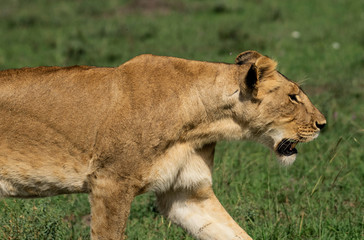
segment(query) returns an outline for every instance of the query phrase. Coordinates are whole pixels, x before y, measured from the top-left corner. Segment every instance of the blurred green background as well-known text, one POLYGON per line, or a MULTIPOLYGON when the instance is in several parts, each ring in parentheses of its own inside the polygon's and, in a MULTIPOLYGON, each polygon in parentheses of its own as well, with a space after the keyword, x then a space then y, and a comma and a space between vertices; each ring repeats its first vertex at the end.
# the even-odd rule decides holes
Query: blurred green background
MULTIPOLYGON (((233 63, 234 59, 240 52, 251 49, 256 50, 279 61, 279 70, 291 79, 300 83, 313 102, 327 117, 328 125, 318 139, 313 142, 299 145, 299 154, 295 164, 287 168, 281 167, 267 149, 255 143, 247 142, 218 143, 215 157, 214 188, 219 199, 238 223, 255 239, 364 239, 364 162, 364 1, 354 0, 280 0, 208 0, 199 1, 145 0, 126 1, 106 0, 102 1, 66 0, 2 0, 0 8, 0 69, 53 65, 63 66, 76 65, 117 66, 137 55, 147 53, 172 56, 198 60, 233 63)), ((67 195, 49 198, 32 200, 7 199, 0 201, 0 239, 89 239, 89 203, 86 195, 67 195)), ((187 233, 158 214, 155 208, 153 194, 145 194, 134 201, 127 229, 128 239, 192 239, 187 233)))

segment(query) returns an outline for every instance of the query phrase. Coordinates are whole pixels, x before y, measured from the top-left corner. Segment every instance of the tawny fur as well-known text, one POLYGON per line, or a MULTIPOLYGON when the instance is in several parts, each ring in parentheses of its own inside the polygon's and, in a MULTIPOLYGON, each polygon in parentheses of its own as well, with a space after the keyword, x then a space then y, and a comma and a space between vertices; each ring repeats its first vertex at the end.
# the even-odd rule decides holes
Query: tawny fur
POLYGON ((136 195, 149 191, 157 193, 160 211, 199 239, 251 239, 238 225, 223 208, 212 191, 212 172, 215 143, 221 140, 238 140, 251 139, 264 144, 276 152, 279 159, 286 164, 293 162, 296 156, 281 156, 276 149, 281 139, 292 139, 303 143, 316 138, 320 130, 317 126, 325 124, 325 118, 311 103, 298 85, 287 79, 275 70, 276 62, 252 50, 239 55, 235 64, 212 63, 149 55, 141 55, 116 68, 74 67, 61 68, 55 67, 25 68, 0 72, 0 197, 42 197, 68 193, 90 193, 92 218, 91 239, 123 239, 131 203, 136 195))

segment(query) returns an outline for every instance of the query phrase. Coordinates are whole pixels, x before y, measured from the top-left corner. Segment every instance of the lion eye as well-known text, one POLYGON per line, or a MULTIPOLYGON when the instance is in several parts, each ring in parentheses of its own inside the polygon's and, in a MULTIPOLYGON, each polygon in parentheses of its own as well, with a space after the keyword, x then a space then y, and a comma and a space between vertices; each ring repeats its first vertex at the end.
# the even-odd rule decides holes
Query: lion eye
POLYGON ((299 101, 296 94, 290 94, 289 97, 291 101, 298 103, 299 101))

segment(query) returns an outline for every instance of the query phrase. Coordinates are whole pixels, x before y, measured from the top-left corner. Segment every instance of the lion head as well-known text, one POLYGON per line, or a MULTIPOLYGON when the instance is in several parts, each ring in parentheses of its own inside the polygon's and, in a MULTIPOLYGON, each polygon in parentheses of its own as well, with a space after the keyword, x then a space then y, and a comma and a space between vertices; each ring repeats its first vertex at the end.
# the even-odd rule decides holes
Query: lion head
POLYGON ((275 152, 279 160, 284 164, 290 164, 296 159, 297 153, 296 145, 301 142, 307 142, 316 138, 326 123, 325 117, 320 112, 311 102, 300 86, 287 78, 282 74, 276 70, 277 63, 273 60, 254 51, 247 51, 240 54, 236 59, 236 64, 249 69, 240 85, 240 92, 239 101, 245 104, 238 104, 235 112, 236 120, 243 119, 241 123, 248 126, 252 133, 250 138, 262 143, 267 146, 275 152))

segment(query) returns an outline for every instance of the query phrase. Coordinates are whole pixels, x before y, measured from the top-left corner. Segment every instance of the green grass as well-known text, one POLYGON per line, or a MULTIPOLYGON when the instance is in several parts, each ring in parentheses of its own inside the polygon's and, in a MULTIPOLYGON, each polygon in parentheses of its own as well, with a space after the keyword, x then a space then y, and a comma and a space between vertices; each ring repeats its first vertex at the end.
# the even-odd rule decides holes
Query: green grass
MULTIPOLYGON (((269 151, 256 143, 248 142, 219 143, 215 157, 214 188, 219 199, 238 223, 255 239, 364 239, 364 233, 364 123, 364 2, 343 0, 307 0, 303 1, 279 0, 177 1, 158 0, 118 1, 89 1, 3 0, 0 9, 0 69, 45 65, 83 65, 116 66, 139 54, 148 53, 181 57, 199 60, 233 62, 236 54, 249 49, 257 50, 278 60, 280 71, 290 78, 300 82, 312 100, 327 117, 328 125, 318 139, 313 142, 299 146, 299 155, 294 165, 287 168, 280 166, 269 151), (300 33, 298 38, 293 37, 294 30, 300 33)), ((83 217, 90 213, 86 195, 69 195, 50 198, 31 200, 10 199, 0 200, 0 239, 89 239, 89 229, 83 217)), ((187 233, 156 213, 154 202, 155 198, 151 193, 139 197, 134 201, 127 229, 128 239, 192 239, 187 233)))

